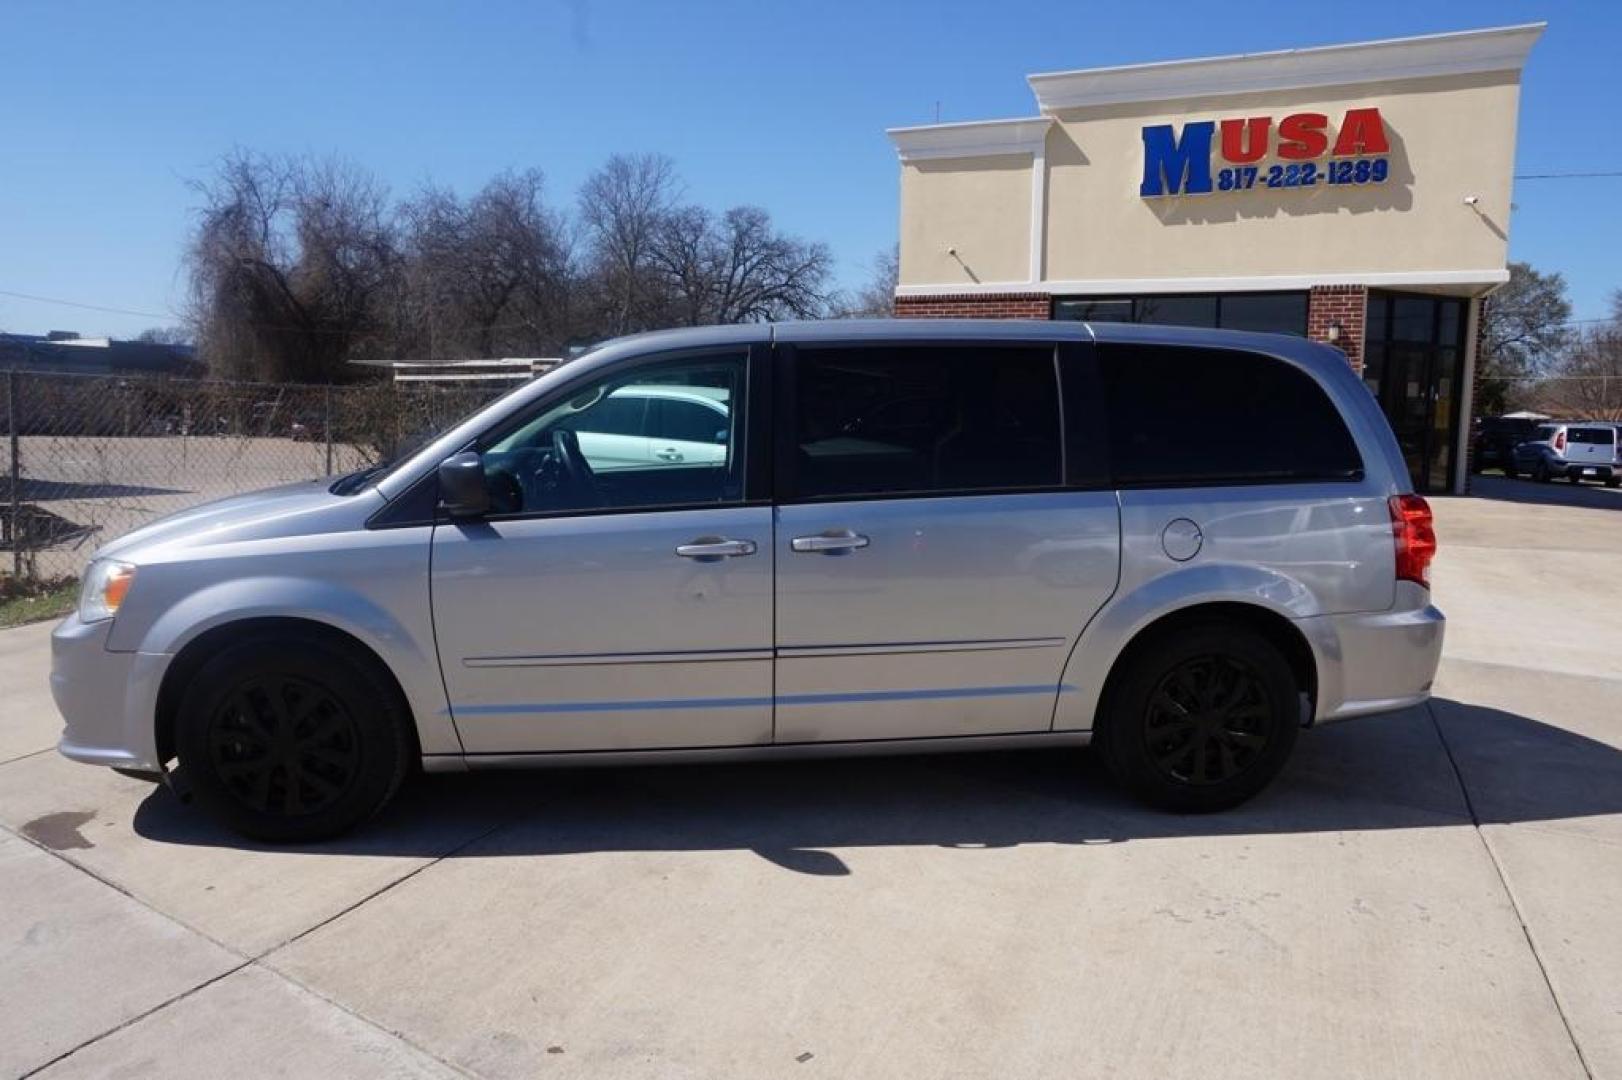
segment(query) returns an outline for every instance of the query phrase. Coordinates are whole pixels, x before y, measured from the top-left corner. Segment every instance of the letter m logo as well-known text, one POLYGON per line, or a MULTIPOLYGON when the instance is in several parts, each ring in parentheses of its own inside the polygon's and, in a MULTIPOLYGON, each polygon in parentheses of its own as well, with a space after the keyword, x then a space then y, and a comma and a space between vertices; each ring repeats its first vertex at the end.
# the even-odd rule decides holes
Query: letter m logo
POLYGON ((1183 194, 1206 194, 1212 192, 1211 147, 1216 123, 1209 121, 1184 124, 1181 140, 1177 140, 1172 125, 1147 126, 1141 129, 1144 148, 1144 170, 1140 193, 1144 198, 1183 194))

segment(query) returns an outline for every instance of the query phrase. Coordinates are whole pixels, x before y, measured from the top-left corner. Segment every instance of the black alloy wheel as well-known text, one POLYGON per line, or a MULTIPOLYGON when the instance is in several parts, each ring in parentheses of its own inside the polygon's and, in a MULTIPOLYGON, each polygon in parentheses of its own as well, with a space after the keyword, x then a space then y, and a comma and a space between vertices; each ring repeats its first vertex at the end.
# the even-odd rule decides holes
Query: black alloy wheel
POLYGON ((1134 642, 1113 673, 1094 728, 1094 744, 1117 781, 1147 804, 1176 812, 1208 812, 1233 807, 1257 794, 1284 768, 1300 729, 1304 698, 1293 667, 1275 638, 1243 622, 1211 621, 1172 626, 1134 642))
POLYGON ((286 674, 271 674, 243 681, 216 709, 208 740, 212 768, 229 792, 255 812, 288 815, 314 814, 336 803, 355 781, 361 767, 360 736, 354 720, 340 701, 319 685, 286 674))
POLYGON ((1143 720, 1143 736, 1150 759, 1169 780, 1190 785, 1211 785, 1229 782, 1260 760, 1277 723, 1260 676, 1245 662, 1231 655, 1210 655, 1187 660, 1167 673, 1151 693, 1143 720))
POLYGON ((222 647, 189 679, 176 713, 175 742, 180 772, 201 806, 233 830, 251 838, 276 842, 304 842, 336 836, 376 814, 396 793, 417 753, 409 712, 392 677, 374 656, 331 635, 274 632, 245 638, 222 647))

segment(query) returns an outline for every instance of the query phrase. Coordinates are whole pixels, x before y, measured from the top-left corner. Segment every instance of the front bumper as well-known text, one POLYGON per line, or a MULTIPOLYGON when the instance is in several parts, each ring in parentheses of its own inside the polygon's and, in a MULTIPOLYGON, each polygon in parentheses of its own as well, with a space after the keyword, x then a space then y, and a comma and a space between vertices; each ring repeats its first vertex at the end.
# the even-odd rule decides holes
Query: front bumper
POLYGON ((1314 724, 1397 710, 1428 700, 1442 652, 1446 621, 1442 612, 1429 602, 1428 590, 1404 581, 1399 584, 1398 605, 1386 612, 1313 617, 1298 621, 1316 656, 1319 678, 1314 724))
POLYGON ((113 620, 84 624, 74 613, 52 633, 52 664, 50 683, 53 697, 66 725, 57 750, 74 761, 155 772, 160 768, 155 738, 155 712, 157 693, 169 656, 107 650, 106 645, 113 620))

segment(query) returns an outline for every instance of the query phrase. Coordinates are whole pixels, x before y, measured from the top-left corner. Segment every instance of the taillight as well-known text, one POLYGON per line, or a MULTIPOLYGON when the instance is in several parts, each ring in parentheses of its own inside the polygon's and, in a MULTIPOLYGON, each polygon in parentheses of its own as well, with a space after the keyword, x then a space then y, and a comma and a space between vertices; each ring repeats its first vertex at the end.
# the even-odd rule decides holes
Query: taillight
POLYGON ((1395 570, 1397 580, 1407 580, 1429 588, 1429 569, 1437 549, 1432 512, 1426 500, 1417 494, 1394 495, 1388 501, 1395 541, 1395 570))
POLYGON ((1557 451, 1563 453, 1567 447, 1566 434, 1563 430, 1556 433, 1553 440, 1553 448, 1557 451))

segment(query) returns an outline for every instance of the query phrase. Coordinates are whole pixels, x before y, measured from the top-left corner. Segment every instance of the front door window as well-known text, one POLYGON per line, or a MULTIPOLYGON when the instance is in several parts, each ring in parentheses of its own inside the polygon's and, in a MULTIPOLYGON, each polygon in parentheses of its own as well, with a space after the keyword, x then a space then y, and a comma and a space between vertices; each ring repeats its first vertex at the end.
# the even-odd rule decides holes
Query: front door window
POLYGON ((489 441, 482 454, 494 509, 499 514, 527 514, 686 507, 734 503, 742 500, 744 479, 742 445, 745 357, 733 356, 681 359, 608 376, 572 391, 566 400, 554 400, 489 441))

